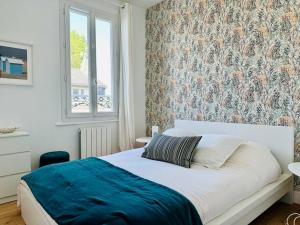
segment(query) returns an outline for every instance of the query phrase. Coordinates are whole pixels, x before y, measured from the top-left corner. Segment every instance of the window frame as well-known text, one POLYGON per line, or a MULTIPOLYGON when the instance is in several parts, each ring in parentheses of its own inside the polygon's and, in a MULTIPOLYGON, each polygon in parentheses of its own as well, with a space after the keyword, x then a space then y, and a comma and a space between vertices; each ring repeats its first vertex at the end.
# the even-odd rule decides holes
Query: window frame
POLYGON ((107 12, 99 9, 91 8, 88 6, 83 4, 71 2, 70 0, 63 0, 61 3, 61 27, 60 29, 62 42, 61 55, 61 69, 62 77, 61 81, 62 99, 62 116, 63 120, 80 118, 84 120, 115 119, 118 117, 118 105, 119 65, 119 51, 120 47, 119 40, 120 40, 119 35, 120 24, 119 19, 119 12, 107 12), (71 73, 70 40, 70 10, 88 17, 87 25, 88 29, 88 39, 87 41, 89 58, 88 56, 89 89, 89 103, 90 112, 84 113, 76 113, 72 112, 72 96, 71 73), (112 103, 112 112, 98 112, 97 96, 97 70, 96 47, 96 19, 111 22, 111 60, 112 64, 111 73, 112 103))

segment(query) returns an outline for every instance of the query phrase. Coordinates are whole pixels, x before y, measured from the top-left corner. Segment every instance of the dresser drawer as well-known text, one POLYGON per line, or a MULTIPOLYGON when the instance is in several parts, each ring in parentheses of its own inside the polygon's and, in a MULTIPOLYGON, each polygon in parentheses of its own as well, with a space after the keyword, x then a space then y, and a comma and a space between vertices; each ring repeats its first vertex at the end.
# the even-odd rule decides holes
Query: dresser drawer
POLYGON ((0 155, 0 177, 16 174, 23 173, 31 171, 31 156, 30 152, 25 152, 21 153, 12 154, 4 155, 0 155))
POLYGON ((17 188, 19 183, 22 176, 26 175, 26 173, 22 173, 24 174, 18 174, 10 176, 4 177, 0 177, 0 199, 6 197, 15 196, 17 193, 17 188))

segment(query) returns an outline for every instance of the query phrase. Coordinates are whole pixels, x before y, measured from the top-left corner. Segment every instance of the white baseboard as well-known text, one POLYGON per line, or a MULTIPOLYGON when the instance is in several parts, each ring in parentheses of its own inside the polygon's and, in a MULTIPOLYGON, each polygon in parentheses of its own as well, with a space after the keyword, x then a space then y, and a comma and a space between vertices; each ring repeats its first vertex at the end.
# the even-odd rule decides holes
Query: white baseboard
POLYGON ((16 201, 17 200, 17 196, 11 196, 9 197, 1 198, 0 200, 0 204, 8 203, 9 202, 16 201))

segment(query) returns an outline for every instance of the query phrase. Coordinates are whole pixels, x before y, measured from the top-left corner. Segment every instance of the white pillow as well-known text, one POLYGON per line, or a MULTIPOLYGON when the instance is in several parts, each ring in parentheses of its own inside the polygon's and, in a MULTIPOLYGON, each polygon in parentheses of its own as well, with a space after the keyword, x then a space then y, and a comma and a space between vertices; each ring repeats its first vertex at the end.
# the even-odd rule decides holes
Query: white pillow
POLYGON ((170 128, 172 129, 168 129, 162 133, 165 134, 163 135, 178 137, 184 137, 195 136, 199 136, 201 135, 197 135, 196 132, 189 130, 182 129, 176 128, 170 128))
POLYGON ((268 147, 257 143, 248 141, 248 142, 240 146, 236 152, 230 157, 226 163, 226 166, 231 166, 233 165, 241 167, 248 168, 259 177, 259 181, 261 185, 265 185, 270 183, 276 181, 280 175, 282 171, 280 165, 273 155, 268 147))
POLYGON ((193 162, 209 168, 217 169, 221 167, 232 154, 237 150, 239 146, 245 142, 245 140, 237 137, 227 135, 207 134, 202 136, 202 138, 197 147, 195 155, 193 159, 193 162))

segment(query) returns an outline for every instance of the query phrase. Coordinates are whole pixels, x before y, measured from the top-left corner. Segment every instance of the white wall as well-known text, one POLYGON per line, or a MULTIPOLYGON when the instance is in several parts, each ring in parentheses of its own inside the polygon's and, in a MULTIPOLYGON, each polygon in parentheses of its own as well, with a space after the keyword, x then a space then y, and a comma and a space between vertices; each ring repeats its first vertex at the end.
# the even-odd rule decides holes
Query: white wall
POLYGON ((135 121, 136 125, 135 127, 136 137, 141 137, 145 136, 145 106, 145 48, 146 44, 145 39, 145 29, 146 9, 135 6, 133 8, 133 19, 134 23, 133 32, 133 55, 134 59, 133 59, 135 67, 134 70, 134 80, 135 94, 134 98, 135 106, 135 121))
MULTIPOLYGON (((26 0, 22 1, 18 0, 0 0, 0 25, 1 29, 0 36, 0 40, 4 40, 25 43, 33 44, 33 63, 34 83, 33 87, 0 85, 0 127, 15 125, 24 127, 25 130, 30 132, 30 140, 33 159, 33 166, 37 167, 39 156, 44 152, 56 150, 67 150, 70 154, 72 159, 78 158, 79 154, 79 137, 78 130, 81 125, 71 126, 56 126, 55 123, 61 121, 60 88, 60 57, 59 12, 59 0, 26 0)), ((140 96, 135 98, 136 102, 135 110, 137 117, 137 123, 136 128, 137 134, 143 134, 145 127, 145 104, 144 61, 139 58, 144 56, 144 50, 140 52, 136 52, 137 66, 134 70, 135 72, 135 83, 137 87, 136 95, 140 96)), ((142 33, 135 34, 136 49, 144 49, 144 19, 145 15, 142 9, 135 7, 134 13, 137 24, 136 33, 143 29, 142 33)), ((109 124, 113 127, 113 149, 117 152, 117 123, 113 122, 109 124)), ((6 147, 0 143, 0 152, 6 147)))

